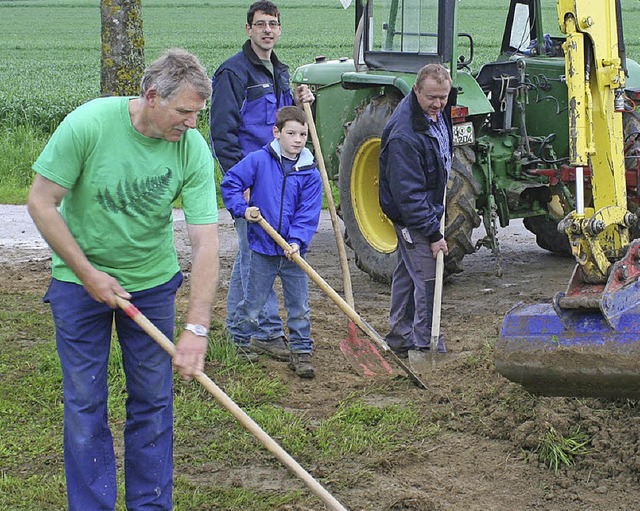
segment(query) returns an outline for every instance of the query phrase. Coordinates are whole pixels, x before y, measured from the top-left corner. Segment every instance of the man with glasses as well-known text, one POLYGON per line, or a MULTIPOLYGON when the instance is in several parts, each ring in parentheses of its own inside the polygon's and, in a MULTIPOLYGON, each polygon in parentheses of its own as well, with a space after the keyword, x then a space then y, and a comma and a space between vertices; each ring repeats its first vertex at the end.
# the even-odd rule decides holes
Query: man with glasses
MULTIPOLYGON (((277 110, 282 107, 313 101, 314 97, 306 85, 301 85, 296 90, 294 99, 289 82, 289 68, 279 60, 273 50, 282 32, 279 9, 271 1, 257 1, 249 7, 245 28, 248 38, 241 51, 228 59, 217 69, 212 80, 213 91, 211 98, 210 131, 212 148, 223 174, 250 153, 260 149, 272 140, 277 110)), ((250 360, 255 360, 260 352, 280 360, 289 361, 289 353, 279 313, 276 293, 272 290, 265 306, 258 319, 259 327, 249 345, 237 346, 238 354, 250 360)), ((250 253, 247 238, 247 221, 243 218, 234 218, 239 245, 230 280, 227 301, 226 328, 232 327, 232 316, 246 292, 250 253)))

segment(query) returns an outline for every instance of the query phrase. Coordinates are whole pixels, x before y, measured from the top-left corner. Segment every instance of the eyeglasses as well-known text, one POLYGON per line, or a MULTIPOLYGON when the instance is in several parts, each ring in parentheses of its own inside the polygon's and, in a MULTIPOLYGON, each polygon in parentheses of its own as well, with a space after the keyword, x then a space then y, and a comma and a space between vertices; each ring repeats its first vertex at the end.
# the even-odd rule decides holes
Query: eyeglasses
POLYGON ((271 29, 275 29, 280 26, 280 22, 276 20, 267 21, 261 20, 260 20, 253 23, 252 22, 252 26, 262 29, 266 28, 267 24, 271 29))

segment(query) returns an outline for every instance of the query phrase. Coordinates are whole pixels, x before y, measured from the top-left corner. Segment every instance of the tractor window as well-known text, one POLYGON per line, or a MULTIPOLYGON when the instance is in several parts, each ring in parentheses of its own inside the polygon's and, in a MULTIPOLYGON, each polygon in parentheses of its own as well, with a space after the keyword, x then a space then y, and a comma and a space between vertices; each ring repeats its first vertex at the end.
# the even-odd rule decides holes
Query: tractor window
POLYGON ((502 53, 510 54, 517 53, 528 55, 544 55, 554 57, 562 56, 562 43, 564 39, 559 30, 556 7, 556 0, 511 0, 506 26, 501 49, 502 53))
POLYGON ((369 48, 374 51, 414 53, 425 53, 436 54, 438 50, 438 0, 373 0, 372 5, 372 15, 369 20, 369 48))
POLYGON ((515 5, 513 21, 509 44, 513 48, 517 51, 522 52, 528 48, 530 44, 531 25, 529 15, 529 6, 521 3, 515 5))

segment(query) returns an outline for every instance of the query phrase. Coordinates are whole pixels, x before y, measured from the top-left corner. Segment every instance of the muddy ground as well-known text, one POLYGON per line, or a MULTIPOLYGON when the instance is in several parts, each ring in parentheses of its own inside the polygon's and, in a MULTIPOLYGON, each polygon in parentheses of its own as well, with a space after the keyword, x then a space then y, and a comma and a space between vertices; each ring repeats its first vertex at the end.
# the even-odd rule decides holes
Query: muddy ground
MULTIPOLYGON (((573 265, 571 260, 553 256, 539 248, 519 223, 501 231, 503 277, 495 277, 495 260, 487 248, 465 258, 465 271, 444 285, 442 323, 451 356, 422 377, 430 389, 421 391, 404 377, 402 371, 379 382, 357 375, 338 349, 339 341, 345 337, 347 322, 333 302, 311 284, 312 327, 316 345, 315 363, 318 377, 310 381, 298 379, 283 363, 260 359, 268 371, 296 384, 299 391, 288 396, 284 407, 321 419, 334 414, 338 403, 353 393, 366 391, 371 402, 392 403, 409 399, 428 412, 427 416, 442 426, 442 432, 429 442, 411 446, 377 458, 346 460, 340 474, 352 475, 347 485, 340 484, 335 496, 350 510, 488 511, 559 510, 627 511, 640 508, 640 405, 635 401, 535 397, 497 374, 491 360, 491 342, 495 340, 504 314, 517 302, 549 302, 554 294, 566 287, 573 265), (589 453, 555 473, 537 460, 534 450, 549 425, 567 436, 577 427, 590 436, 589 453)), ((2 288, 45 288, 48 276, 48 250, 34 236, 30 225, 3 210, 4 225, 0 230, 0 265, 2 288)), ((381 334, 386 333, 389 296, 388 286, 374 282, 351 262, 356 309, 381 334)), ((308 256, 308 261, 338 292, 342 292, 342 279, 330 222, 326 215, 308 256)), ((227 285, 235 251, 235 235, 227 213, 221 210, 221 283, 215 306, 215 316, 222 322, 227 285)), ((242 478, 242 484, 264 488, 277 486, 304 487, 282 467, 274 464, 251 468, 260 478, 242 478)), ((175 222, 184 271, 189 270, 183 221, 175 222)), ((331 487, 331 475, 324 472, 322 465, 309 470, 331 487)), ((220 467, 214 476, 223 480, 241 477, 220 467)), ((184 289, 178 307, 184 310, 184 289)))

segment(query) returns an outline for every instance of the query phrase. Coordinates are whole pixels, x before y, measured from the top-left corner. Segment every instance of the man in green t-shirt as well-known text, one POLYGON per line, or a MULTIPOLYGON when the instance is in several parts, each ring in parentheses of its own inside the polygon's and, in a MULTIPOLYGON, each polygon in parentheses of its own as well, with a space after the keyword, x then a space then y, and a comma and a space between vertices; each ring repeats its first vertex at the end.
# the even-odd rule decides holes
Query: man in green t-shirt
POLYGON ((115 509, 117 487, 115 454, 107 417, 107 371, 113 323, 120 342, 127 385, 127 418, 124 434, 124 460, 127 509, 172 509, 172 376, 170 356, 117 307, 116 296, 129 299, 171 340, 175 324, 175 296, 182 279, 173 240, 172 204, 181 195, 192 251, 192 267, 186 325, 178 340, 173 364, 186 380, 203 371, 212 303, 218 281, 218 211, 214 189, 213 160, 206 141, 195 128, 197 116, 212 93, 208 74, 196 57, 180 49, 167 52, 145 70, 139 97, 98 98, 79 107, 64 119, 33 166, 36 175, 28 200, 29 214, 53 251, 51 284, 43 300, 51 305, 63 375, 64 409, 64 454, 69 510, 115 509))

